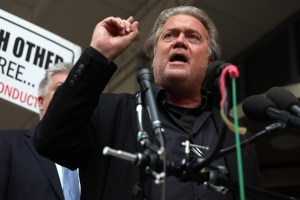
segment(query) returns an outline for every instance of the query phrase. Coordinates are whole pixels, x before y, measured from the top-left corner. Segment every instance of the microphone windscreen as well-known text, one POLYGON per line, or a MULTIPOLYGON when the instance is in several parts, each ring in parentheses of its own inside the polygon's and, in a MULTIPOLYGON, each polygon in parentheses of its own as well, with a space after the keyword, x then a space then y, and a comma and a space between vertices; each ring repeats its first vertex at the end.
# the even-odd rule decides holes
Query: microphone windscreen
POLYGON ((203 87, 209 90, 213 90, 213 88, 217 85, 217 81, 222 69, 230 63, 220 60, 216 60, 216 61, 211 62, 208 66, 206 71, 204 83, 203 87))
POLYGON ((296 105, 300 106, 300 104, 297 98, 293 93, 286 89, 279 87, 273 87, 267 91, 266 96, 267 97, 276 104, 277 107, 281 109, 288 110, 294 105, 296 105))
POLYGON ((142 68, 138 70, 137 74, 137 78, 140 84, 143 81, 148 81, 152 83, 154 79, 154 77, 151 69, 147 68, 142 68))
POLYGON ((276 107, 272 101, 265 97, 261 95, 254 95, 248 97, 243 101, 242 108, 244 113, 249 119, 260 122, 265 122, 269 120, 267 113, 267 109, 268 107, 272 107, 276 108, 276 107))
POLYGON ((216 72, 216 68, 217 69, 224 64, 228 64, 224 61, 220 60, 217 60, 212 62, 208 65, 206 74, 209 75, 215 75, 214 73, 216 72))

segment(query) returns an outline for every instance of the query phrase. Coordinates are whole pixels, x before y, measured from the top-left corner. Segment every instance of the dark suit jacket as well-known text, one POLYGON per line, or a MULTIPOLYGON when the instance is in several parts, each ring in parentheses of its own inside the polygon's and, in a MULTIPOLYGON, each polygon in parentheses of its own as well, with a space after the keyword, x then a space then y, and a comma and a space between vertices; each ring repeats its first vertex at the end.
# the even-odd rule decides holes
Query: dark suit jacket
MULTIPOLYGON (((107 156, 103 156, 102 151, 105 146, 109 146, 116 149, 134 153, 143 151, 137 139, 137 121, 135 107, 135 99, 134 95, 128 94, 101 94, 116 69, 116 65, 108 65, 106 59, 100 55, 94 49, 88 48, 82 55, 70 73, 66 81, 56 92, 49 106, 46 114, 38 125, 34 140, 35 147, 43 155, 60 164, 73 169, 79 168, 79 172, 81 183, 81 198, 85 200, 117 200, 121 199, 126 200, 133 199, 131 192, 137 179, 138 171, 137 167, 127 161, 114 158, 107 156)), ((247 155, 243 153, 246 178, 246 184, 256 185, 257 181, 257 164, 255 161, 255 154, 252 148, 250 148, 247 155)), ((237 180, 237 172, 231 170, 236 170, 235 156, 232 154, 227 156, 225 161, 228 165, 230 172, 230 176, 233 180, 237 180)), ((230 133, 226 139, 226 145, 234 144, 234 134, 230 133)), ((145 128, 150 137, 153 138, 153 132, 148 119, 145 128)), ((147 114, 145 111, 143 119, 147 119, 147 114)), ((221 123, 218 117, 216 123, 221 123)))
POLYGON ((23 199, 30 200, 62 200, 64 199, 59 178, 55 164, 51 161, 39 155, 34 148, 32 142, 32 136, 34 132, 33 130, 29 131, 25 130, 7 130, 3 131, 0 131, 0 200, 19 200, 23 199))

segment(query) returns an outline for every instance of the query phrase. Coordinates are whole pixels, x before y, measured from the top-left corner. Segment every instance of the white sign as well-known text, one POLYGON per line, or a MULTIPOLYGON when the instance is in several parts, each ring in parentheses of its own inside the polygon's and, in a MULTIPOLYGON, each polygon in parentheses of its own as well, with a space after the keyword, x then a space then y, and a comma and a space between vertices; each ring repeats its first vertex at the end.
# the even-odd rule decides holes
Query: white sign
POLYGON ((70 62, 75 63, 81 54, 81 48, 77 45, 70 42, 61 37, 31 23, 11 14, 0 9, 0 98, 2 98, 32 111, 38 113, 38 100, 37 96, 38 86, 45 73, 45 69, 58 62, 70 62))

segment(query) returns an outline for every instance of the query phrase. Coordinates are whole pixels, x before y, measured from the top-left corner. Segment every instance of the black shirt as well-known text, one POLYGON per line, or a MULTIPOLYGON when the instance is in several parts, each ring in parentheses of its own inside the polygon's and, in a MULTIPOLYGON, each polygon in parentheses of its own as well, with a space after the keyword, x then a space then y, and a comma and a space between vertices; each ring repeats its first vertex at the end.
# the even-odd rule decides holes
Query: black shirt
MULTIPOLYGON (((167 158, 179 163, 185 157, 184 147, 181 143, 187 141, 195 144, 212 148, 218 137, 217 131, 212 118, 211 107, 211 102, 207 102, 207 97, 205 91, 201 107, 191 109, 174 106, 167 103, 168 94, 164 89, 154 85, 154 91, 156 95, 160 117, 165 133, 164 132, 167 158)), ((223 200, 232 199, 231 192, 224 195, 211 189, 208 189, 201 185, 194 182, 182 182, 175 177, 169 175, 166 179, 165 199, 188 200, 204 199, 207 200, 223 200)), ((152 183, 151 186, 151 199, 154 200, 161 199, 162 190, 160 185, 152 183)), ((209 150, 200 149, 201 153, 196 155, 191 152, 195 157, 200 156, 204 157, 209 154, 209 150)), ((224 159, 219 159, 210 164, 213 165, 219 165, 224 166, 224 159)))

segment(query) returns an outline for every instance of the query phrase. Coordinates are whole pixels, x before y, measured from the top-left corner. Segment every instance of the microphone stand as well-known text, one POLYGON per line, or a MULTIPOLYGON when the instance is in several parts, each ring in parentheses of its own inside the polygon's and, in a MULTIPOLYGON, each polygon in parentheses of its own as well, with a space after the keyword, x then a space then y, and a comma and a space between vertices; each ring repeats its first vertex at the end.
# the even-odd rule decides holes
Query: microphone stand
MULTIPOLYGON (((286 127, 286 124, 280 121, 275 123, 274 123, 264 128, 265 129, 255 134, 249 138, 244 140, 240 143, 241 147, 243 147, 247 144, 249 144, 262 137, 268 135, 273 132, 277 131, 286 127)), ((226 148, 222 149, 221 149, 219 153, 217 154, 215 158, 217 159, 224 156, 225 155, 234 151, 235 151, 236 147, 236 145, 233 145, 226 148)))
POLYGON ((159 148, 158 150, 154 152, 155 158, 157 154, 158 156, 159 157, 155 160, 162 163, 162 172, 158 173, 151 168, 147 167, 147 169, 150 169, 152 174, 153 174, 160 179, 155 179, 155 182, 164 184, 161 186, 163 187, 162 192, 162 199, 164 199, 165 185, 166 163, 165 147, 163 134, 164 130, 162 127, 162 124, 159 118, 158 111, 156 103, 156 99, 152 88, 154 77, 151 70, 148 68, 143 68, 138 71, 137 75, 137 79, 140 85, 141 90, 142 98, 143 105, 147 107, 150 120, 152 124, 152 128, 155 134, 157 142, 159 143, 159 148), (158 180, 161 179, 162 177, 162 180, 158 180))
MULTIPOLYGON (((171 175, 180 178, 186 173, 190 173, 190 176, 186 177, 185 181, 193 181, 199 184, 203 184, 205 186, 209 189, 212 189, 222 193, 226 193, 229 190, 235 193, 238 193, 238 183, 228 179, 221 176, 224 175, 224 170, 221 168, 209 166, 205 172, 199 172, 201 173, 194 172, 193 174, 186 171, 186 167, 189 164, 184 162, 179 166, 177 166, 171 161, 167 163, 167 175, 169 176, 171 175)), ((272 200, 299 200, 297 198, 270 191, 264 189, 251 186, 245 186, 245 191, 247 196, 255 199, 272 200)), ((113 156, 129 161, 137 166, 146 165, 150 163, 149 158, 140 153, 133 154, 121 151, 114 150, 106 146, 103 151, 103 155, 109 155, 113 156)), ((158 175, 153 173, 148 173, 153 177, 158 175)))
POLYGON ((156 183, 161 183, 166 175, 163 173, 158 173, 152 169, 151 170, 151 166, 155 168, 158 164, 158 161, 161 154, 160 149, 159 147, 155 145, 150 142, 149 137, 146 131, 144 130, 143 125, 143 105, 142 96, 141 92, 137 92, 139 93, 136 93, 136 106, 137 120, 138 134, 137 138, 140 143, 145 150, 143 156, 147 158, 147 159, 143 159, 142 156, 138 159, 139 161, 138 166, 139 164, 139 175, 136 183, 133 190, 133 193, 137 199, 144 199, 145 197, 144 191, 145 185, 148 179, 149 174, 154 178, 156 183), (144 162, 140 162, 143 161, 144 160, 144 162))
POLYGON ((134 165, 138 166, 139 174, 138 179, 133 189, 133 193, 137 199, 144 199, 145 195, 144 187, 149 177, 153 178, 156 184, 163 184, 162 195, 162 199, 164 199, 166 169, 165 152, 163 132, 164 130, 161 126, 161 121, 159 120, 156 102, 152 88, 153 75, 150 69, 144 68, 138 71, 137 77, 141 87, 141 92, 136 93, 136 103, 137 125, 138 130, 137 139, 141 145, 144 149, 143 153, 139 153, 133 154, 126 152, 106 147, 102 150, 104 155, 110 155, 122 159, 129 161, 134 165), (148 109, 148 113, 151 121, 153 130, 154 131, 159 147, 150 141, 147 133, 143 127, 143 108, 145 104, 148 109))

